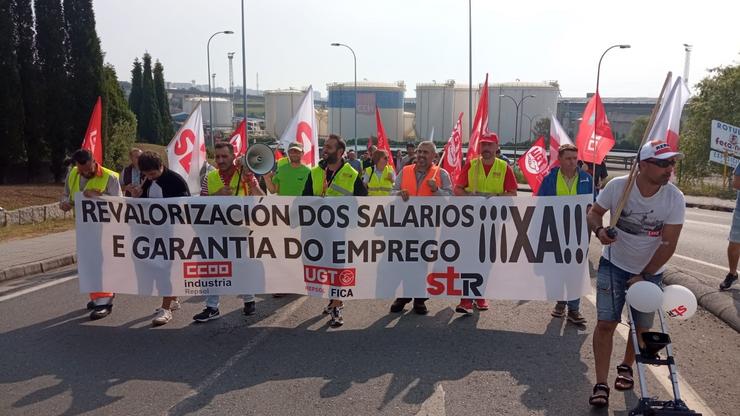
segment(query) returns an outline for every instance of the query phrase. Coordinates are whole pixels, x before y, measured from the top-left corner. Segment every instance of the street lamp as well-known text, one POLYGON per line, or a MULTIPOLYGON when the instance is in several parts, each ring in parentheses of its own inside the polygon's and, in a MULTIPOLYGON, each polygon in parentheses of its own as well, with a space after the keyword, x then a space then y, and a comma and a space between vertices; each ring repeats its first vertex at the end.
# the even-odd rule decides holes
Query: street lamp
POLYGON ((527 98, 535 98, 535 95, 530 95, 522 97, 518 102, 514 97, 505 94, 501 94, 500 97, 506 97, 512 100, 515 105, 515 122, 514 143, 515 147, 514 152, 514 156, 516 159, 518 150, 517 145, 518 140, 519 120, 519 110, 522 105, 527 98))
POLYGON ((222 34, 233 34, 234 32, 229 30, 217 32, 210 36, 207 43, 207 55, 208 77, 208 87, 209 109, 209 125, 211 140, 211 144, 213 147, 215 143, 213 134, 212 101, 211 81, 210 58, 210 43, 213 38, 217 35, 222 34))
MULTIPOLYGON (((600 70, 602 61, 604 57, 610 50, 615 48, 626 49, 632 47, 627 44, 617 44, 611 46, 604 51, 601 56, 598 63, 597 72, 596 94, 598 97, 599 93, 600 70)), ((594 151, 592 163, 593 168, 592 173, 593 177, 592 186, 593 196, 595 201, 596 195, 596 165, 597 145, 594 145, 594 151)), ((596 137, 597 133, 596 128, 597 128, 598 112, 598 107, 596 104, 594 107, 594 131, 593 136, 596 137)))
MULTIPOLYGON (((355 152, 358 152, 357 122, 357 74, 356 55, 353 49, 349 46, 345 44, 335 42, 330 45, 337 47, 341 46, 345 47, 350 50, 353 56, 354 68, 354 132, 355 152)), ((341 118, 341 112, 340 114, 340 120, 341 118)))
POLYGON ((528 136, 531 142, 532 138, 533 139, 532 135, 533 131, 533 122, 538 120, 538 118, 542 118, 541 117, 540 113, 532 117, 526 114, 522 111, 522 116, 527 118, 529 122, 529 131, 528 136))

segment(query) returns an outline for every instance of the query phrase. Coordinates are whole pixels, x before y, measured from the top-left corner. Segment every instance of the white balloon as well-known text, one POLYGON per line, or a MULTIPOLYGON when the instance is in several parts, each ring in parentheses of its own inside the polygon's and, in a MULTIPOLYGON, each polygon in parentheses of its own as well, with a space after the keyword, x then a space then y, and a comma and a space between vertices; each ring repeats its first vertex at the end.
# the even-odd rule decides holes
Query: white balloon
POLYGON ((691 318, 695 313, 697 309, 697 300, 694 294, 686 287, 679 285, 671 285, 664 288, 663 303, 663 309, 668 316, 680 320, 685 320, 691 318))
POLYGON ((626 300, 628 304, 638 311, 647 313, 656 311, 660 308, 663 302, 663 293, 659 286, 653 283, 646 281, 639 281, 639 282, 632 284, 626 293, 626 300))

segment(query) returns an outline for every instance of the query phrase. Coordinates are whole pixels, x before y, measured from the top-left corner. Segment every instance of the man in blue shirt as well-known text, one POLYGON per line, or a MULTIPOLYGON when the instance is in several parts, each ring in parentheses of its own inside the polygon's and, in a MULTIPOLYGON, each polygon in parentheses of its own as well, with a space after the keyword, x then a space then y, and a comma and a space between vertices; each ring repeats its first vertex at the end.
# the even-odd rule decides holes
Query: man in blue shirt
MULTIPOLYGON (((736 206, 734 212, 727 251, 729 271, 724 280, 720 285, 720 290, 728 290, 738 279, 737 268, 740 257, 740 199, 736 198, 736 206)), ((740 164, 738 164, 734 170, 733 183, 733 187, 736 191, 740 190, 740 164)))

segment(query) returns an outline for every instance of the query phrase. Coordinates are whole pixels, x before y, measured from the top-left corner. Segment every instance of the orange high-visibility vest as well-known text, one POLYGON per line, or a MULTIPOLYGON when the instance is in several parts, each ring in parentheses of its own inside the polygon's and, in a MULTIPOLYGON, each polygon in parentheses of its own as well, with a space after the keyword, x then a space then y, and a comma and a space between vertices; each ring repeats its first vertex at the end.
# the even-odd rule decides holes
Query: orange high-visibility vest
POLYGON ((431 166, 425 177, 417 189, 416 175, 414 171, 415 165, 408 165, 403 168, 402 173, 403 177, 402 178, 401 189, 407 191, 412 196, 433 196, 434 194, 427 183, 429 179, 434 179, 438 188, 441 188, 440 168, 435 165, 431 166))

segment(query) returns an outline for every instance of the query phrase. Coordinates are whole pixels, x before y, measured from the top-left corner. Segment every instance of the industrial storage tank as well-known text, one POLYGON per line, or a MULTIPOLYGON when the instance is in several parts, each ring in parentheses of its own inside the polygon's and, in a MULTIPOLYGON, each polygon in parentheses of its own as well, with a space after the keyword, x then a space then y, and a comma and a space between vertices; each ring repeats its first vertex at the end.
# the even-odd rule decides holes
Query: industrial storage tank
POLYGON ((546 82, 522 82, 495 83, 489 86, 489 129, 497 133, 502 143, 511 144, 525 142, 536 138, 532 131, 540 119, 547 119, 552 115, 556 113, 559 94, 559 87, 556 81, 546 82), (518 119, 519 124, 518 129, 519 133, 515 141, 515 130, 517 118, 516 104, 519 106, 518 119))
POLYGON ((289 89, 287 90, 269 90, 264 92, 265 108, 265 121, 267 134, 275 138, 279 138, 287 127, 293 117, 298 110, 307 89, 303 90, 289 89))
POLYGON ((356 109, 357 124, 356 129, 358 138, 366 138, 377 135, 375 112, 376 104, 379 109, 383 125, 387 136, 390 141, 401 141, 404 137, 404 102, 405 84, 401 81, 394 83, 381 83, 364 81, 357 83, 356 97, 353 82, 333 83, 327 85, 329 108, 329 115, 328 120, 330 133, 338 134, 347 140, 350 145, 354 145, 355 126, 354 122, 356 109))
MULTIPOLYGON (((468 142, 469 130, 468 124, 469 100, 469 89, 467 85, 455 84, 454 80, 448 80, 445 84, 431 83, 416 84, 416 114, 415 131, 417 136, 429 140, 433 131, 435 142, 446 143, 451 134, 460 113, 464 113, 462 122, 463 138, 464 143, 468 142)), ((473 116, 478 104, 479 94, 481 85, 476 85, 472 90, 473 103, 473 116)))
MULTIPOLYGON (((231 100, 223 98, 219 98, 213 97, 211 103, 213 110, 213 119, 214 129, 229 129, 233 128, 233 105, 231 100)), ((209 102, 208 97, 190 97, 183 100, 183 112, 188 113, 192 112, 198 102, 200 102, 204 126, 209 126, 211 120, 210 115, 209 102)))

